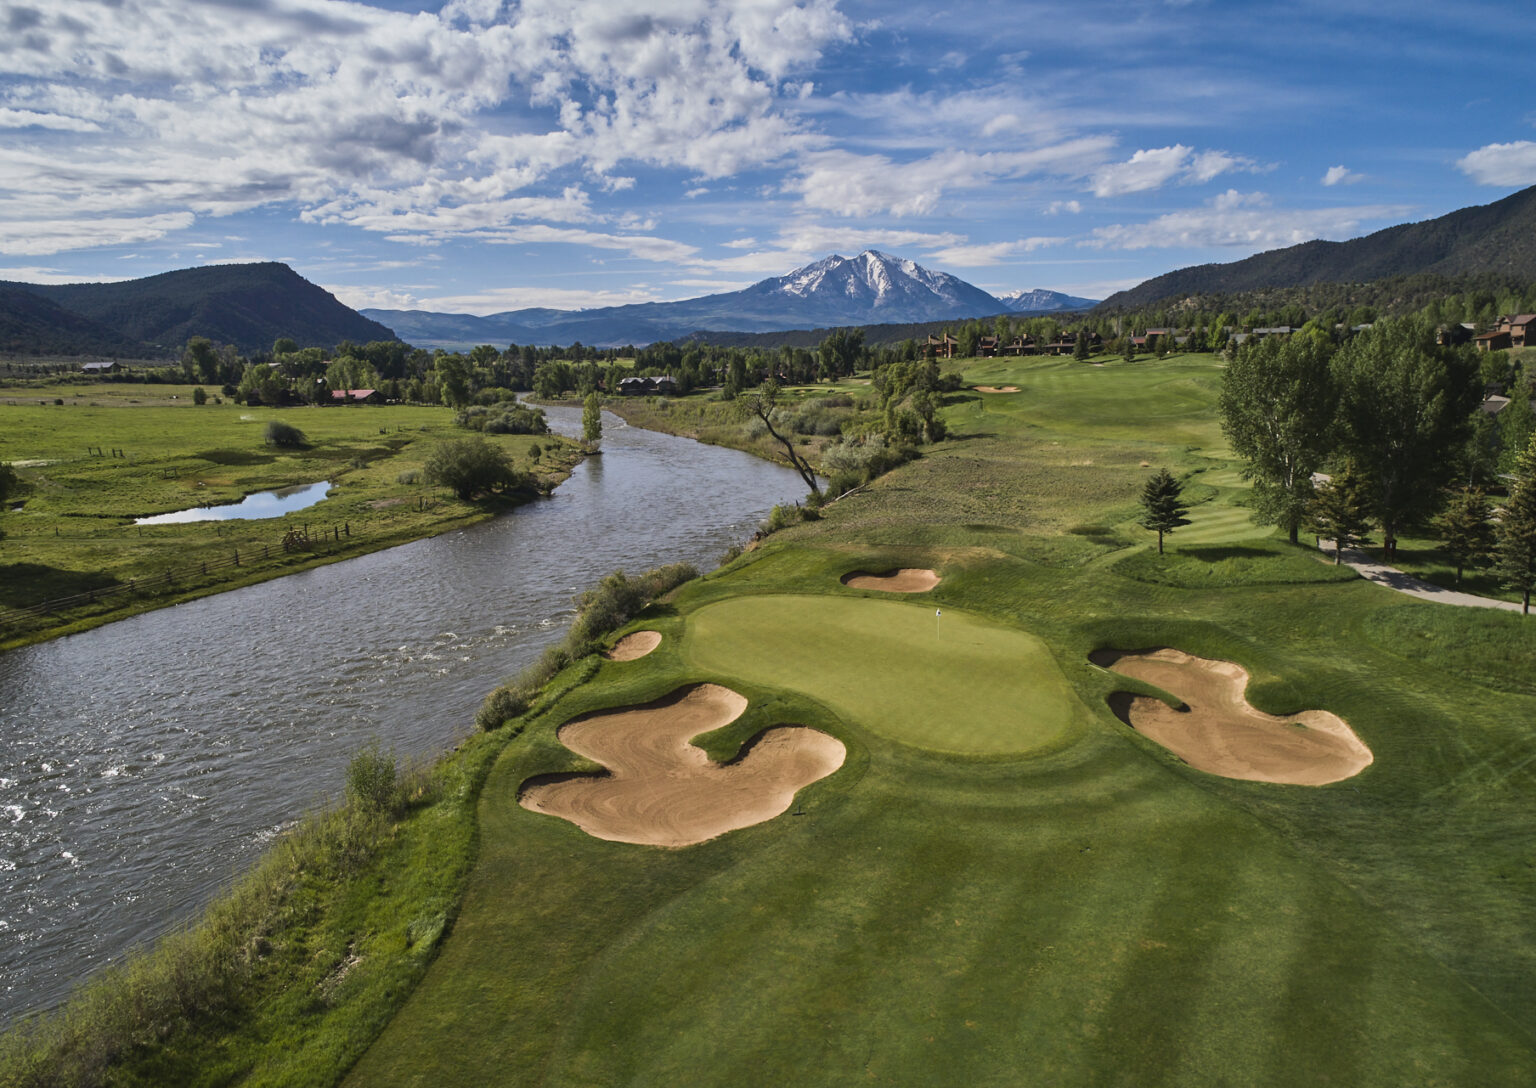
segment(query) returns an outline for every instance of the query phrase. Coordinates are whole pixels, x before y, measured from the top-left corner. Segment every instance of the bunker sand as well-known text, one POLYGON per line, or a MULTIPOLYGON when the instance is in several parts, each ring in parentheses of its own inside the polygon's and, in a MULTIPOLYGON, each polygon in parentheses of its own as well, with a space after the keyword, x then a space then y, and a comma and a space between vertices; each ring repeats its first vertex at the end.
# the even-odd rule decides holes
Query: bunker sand
POLYGON ((640 659, 654 651, 661 643, 662 637, 659 632, 646 630, 631 633, 620 639, 606 655, 608 659, 623 662, 640 659))
POLYGON ((798 790, 835 772, 843 764, 847 751, 839 739, 803 726, 780 726, 759 733, 730 764, 714 763, 690 739, 729 724, 747 708, 746 698, 715 683, 685 688, 655 703, 581 716, 562 726, 557 735, 566 747, 609 768, 607 773, 541 776, 524 783, 517 801, 526 809, 567 819, 597 839, 678 848, 701 843, 730 831, 765 822, 788 810, 798 790))
POLYGON ((1015 393, 1020 391, 1018 386, 1011 385, 998 387, 999 386, 985 386, 980 385, 972 387, 977 391, 984 393, 1015 393))
POLYGON ((878 574, 857 569, 841 577, 841 583, 852 588, 880 590, 889 592, 918 593, 930 591, 939 584, 941 578, 935 570, 923 568, 902 568, 878 574))
POLYGON ((1155 685, 1183 700, 1187 708, 1178 711, 1156 698, 1117 692, 1110 706, 1123 721, 1202 771, 1230 778, 1264 782, 1318 786, 1351 778, 1373 762, 1373 755, 1344 720, 1329 712, 1314 709, 1289 717, 1272 716, 1251 706, 1244 697, 1249 674, 1236 663, 1199 658, 1173 648, 1140 652, 1098 650, 1089 657, 1096 664, 1155 685))

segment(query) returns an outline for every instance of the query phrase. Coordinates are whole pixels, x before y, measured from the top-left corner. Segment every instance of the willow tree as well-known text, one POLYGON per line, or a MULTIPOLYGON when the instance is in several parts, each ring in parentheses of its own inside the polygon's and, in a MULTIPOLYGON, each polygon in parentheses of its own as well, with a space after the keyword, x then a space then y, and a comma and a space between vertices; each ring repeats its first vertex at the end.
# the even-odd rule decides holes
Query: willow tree
POLYGON ((1260 523, 1284 527, 1290 541, 1296 544, 1313 496, 1312 478, 1331 450, 1336 398, 1330 371, 1331 345, 1321 336, 1304 333, 1289 338, 1273 337, 1245 343, 1226 368, 1219 400, 1222 429, 1235 453, 1244 460, 1243 476, 1253 484, 1253 517, 1260 523))
POLYGON ((814 471, 808 462, 797 452, 791 436, 787 437, 779 432, 775 426, 774 416, 778 407, 778 397, 779 391, 777 383, 770 379, 762 384, 757 391, 740 397, 736 401, 739 411, 750 417, 758 419, 765 427, 769 435, 781 445, 791 465, 801 476, 819 503, 821 491, 814 471))

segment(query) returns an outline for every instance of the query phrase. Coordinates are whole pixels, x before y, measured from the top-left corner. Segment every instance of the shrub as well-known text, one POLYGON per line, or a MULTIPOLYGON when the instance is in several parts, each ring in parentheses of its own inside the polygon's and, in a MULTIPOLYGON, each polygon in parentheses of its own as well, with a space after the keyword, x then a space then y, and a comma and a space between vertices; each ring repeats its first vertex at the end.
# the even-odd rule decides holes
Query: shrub
POLYGON ((208 395, 202 387, 198 386, 193 389, 192 397, 194 404, 200 406, 206 404, 208 399, 208 395))
POLYGON ((296 427, 283 421, 274 420, 268 422, 264 429, 264 441, 266 445, 287 448, 303 448, 307 442, 306 437, 302 431, 296 427))
POLYGON ((397 781, 395 760, 392 752, 383 752, 376 740, 360 750, 349 761, 346 774, 346 793, 350 800, 365 813, 392 813, 398 808, 400 797, 397 781))
POLYGON ((451 488, 460 500, 470 500, 475 494, 532 486, 531 476, 515 469, 504 450, 481 437, 446 441, 440 444, 429 455, 423 470, 426 481, 451 488))

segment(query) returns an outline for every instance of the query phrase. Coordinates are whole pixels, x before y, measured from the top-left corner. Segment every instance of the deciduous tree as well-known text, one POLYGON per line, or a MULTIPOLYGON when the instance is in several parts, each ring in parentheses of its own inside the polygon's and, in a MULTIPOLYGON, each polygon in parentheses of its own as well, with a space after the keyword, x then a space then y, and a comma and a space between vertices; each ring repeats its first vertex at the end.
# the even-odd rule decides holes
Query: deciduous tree
POLYGON ((1238 350, 1225 371, 1219 401, 1223 430, 1234 452, 1244 460, 1243 476, 1253 482, 1254 519, 1284 528, 1290 541, 1296 544, 1313 492, 1312 478, 1331 448, 1336 401, 1329 366, 1331 352, 1325 342, 1309 336, 1251 341, 1238 350))
POLYGON ((762 422, 769 434, 782 446, 791 465, 800 475, 818 501, 821 494, 816 475, 808 462, 797 452, 791 439, 779 433, 774 424, 773 416, 778 404, 778 385, 770 379, 764 382, 757 391, 737 398, 737 403, 743 413, 762 422))
POLYGON ((591 392, 585 398, 583 404, 583 439, 587 446, 595 449, 602 436, 601 409, 601 400, 596 392, 591 392))
POLYGON ((1349 341, 1335 354, 1332 368, 1340 399, 1341 445, 1367 478, 1372 510, 1381 527, 1385 555, 1393 555, 1399 530, 1431 512, 1456 471, 1457 453, 1469 434, 1470 416, 1482 397, 1477 365, 1470 349, 1437 346, 1434 327, 1418 319, 1381 320, 1349 341))

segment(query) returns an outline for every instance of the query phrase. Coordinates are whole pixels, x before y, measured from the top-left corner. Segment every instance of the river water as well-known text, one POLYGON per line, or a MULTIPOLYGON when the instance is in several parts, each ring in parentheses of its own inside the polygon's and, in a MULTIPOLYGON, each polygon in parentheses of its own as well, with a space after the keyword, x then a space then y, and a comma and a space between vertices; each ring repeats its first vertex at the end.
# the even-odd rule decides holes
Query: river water
MULTIPOLYGON (((635 428, 605 413, 603 455, 586 460, 553 495, 479 526, 119 621, 90 631, 0 655, 0 1021, 55 1004, 100 965, 190 919, 291 821, 341 792, 347 760, 374 738, 401 757, 430 757, 466 735, 483 695, 562 636, 573 614, 571 597, 616 568, 634 572, 677 560, 712 569, 724 548, 743 541, 774 504, 801 497, 805 487, 793 471, 744 454, 635 428)), ((550 409, 553 429, 579 435, 580 409, 550 409)))

